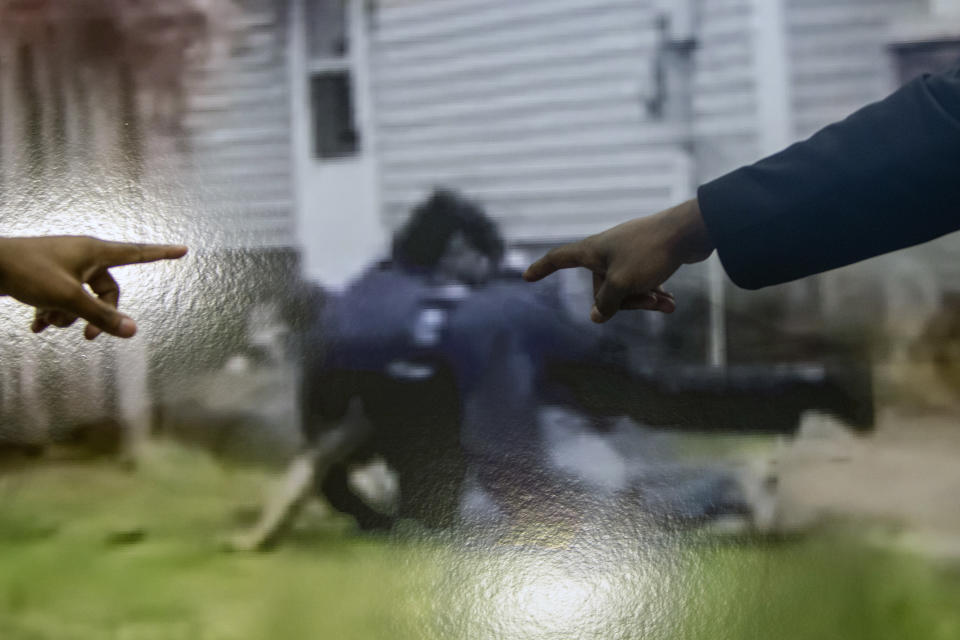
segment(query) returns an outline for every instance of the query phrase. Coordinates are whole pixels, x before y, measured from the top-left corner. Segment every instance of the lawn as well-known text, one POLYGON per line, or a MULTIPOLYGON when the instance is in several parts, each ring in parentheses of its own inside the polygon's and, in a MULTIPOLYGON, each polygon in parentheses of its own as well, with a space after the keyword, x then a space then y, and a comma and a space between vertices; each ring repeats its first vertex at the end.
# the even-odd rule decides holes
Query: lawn
POLYGON ((883 640, 960 640, 960 568, 864 544, 849 534, 824 532, 789 541, 724 542, 649 534, 601 536, 585 546, 569 540, 556 545, 533 545, 512 541, 470 545, 358 536, 344 520, 311 512, 286 546, 270 553, 250 555, 224 552, 220 543, 261 499, 268 477, 259 471, 226 467, 204 455, 171 445, 157 445, 132 472, 112 463, 44 463, 0 474, 0 637, 4 640, 103 640, 430 639, 552 639, 593 638, 883 640))

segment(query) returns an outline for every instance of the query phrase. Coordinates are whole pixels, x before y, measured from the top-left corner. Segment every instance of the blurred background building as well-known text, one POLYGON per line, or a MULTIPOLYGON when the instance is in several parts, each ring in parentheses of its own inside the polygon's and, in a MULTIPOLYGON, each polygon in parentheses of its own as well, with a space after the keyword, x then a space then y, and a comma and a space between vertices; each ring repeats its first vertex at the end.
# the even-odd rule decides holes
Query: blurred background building
MULTIPOLYGON (((166 327, 140 349, 140 361, 151 351, 168 370, 212 363, 242 342, 243 316, 257 299, 303 278, 336 290, 381 253, 410 206, 437 186, 455 187, 485 205, 515 246, 533 253, 643 214, 653 213, 693 195, 697 185, 812 133, 889 92, 902 81, 960 58, 960 5, 951 0, 265 0, 181 0, 151 4, 129 0, 0 0, 0 205, 5 233, 71 232, 137 238, 186 240, 216 273, 181 282, 179 298, 151 301, 166 327), (203 333, 203 348, 166 352, 173 331, 203 333), (215 337, 206 319, 226 323, 215 337)), ((687 320, 659 330, 690 346, 688 358, 712 363, 805 357, 810 341, 771 337, 823 333, 904 335, 904 345, 919 335, 958 281, 953 239, 806 282, 747 296, 726 286, 717 264, 684 272, 675 284, 690 300, 687 320)), ((125 376, 102 375, 124 356, 105 345, 85 360, 99 391, 77 390, 94 407, 120 407, 143 420, 150 370, 124 364, 125 376)), ((39 374, 37 362, 51 360, 20 336, 1 377, 5 411, 18 411, 24 397, 43 415, 36 384, 78 385, 72 372, 39 374)))

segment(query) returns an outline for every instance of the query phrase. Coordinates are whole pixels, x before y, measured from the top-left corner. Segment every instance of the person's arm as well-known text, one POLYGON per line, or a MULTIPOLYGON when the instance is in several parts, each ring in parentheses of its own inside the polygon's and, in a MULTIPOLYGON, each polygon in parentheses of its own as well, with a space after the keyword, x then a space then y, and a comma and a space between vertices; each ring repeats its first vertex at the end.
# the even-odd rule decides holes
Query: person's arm
POLYGON ((883 101, 870 106, 775 155, 702 186, 697 194, 702 214, 729 277, 742 288, 754 289, 793 280, 928 241, 960 228, 960 67, 950 72, 916 79, 883 101))
POLYGON ((586 267, 595 273, 594 321, 603 322, 621 309, 674 310, 673 298, 659 287, 683 264, 706 259, 716 247, 729 276, 741 287, 758 288, 795 279, 930 240, 960 228, 960 68, 949 72, 916 80, 886 99, 757 164, 733 172, 701 188, 696 199, 650 217, 637 219, 582 241, 553 250, 530 267, 524 277, 534 282, 562 268, 586 267))
POLYGON ((120 289, 108 270, 117 266, 179 258, 186 254, 188 248, 178 245, 158 245, 109 242, 89 237, 60 236, 62 237, 0 238, 0 295, 8 295, 23 303, 37 307, 32 329, 37 334, 50 326, 69 327, 80 317, 90 322, 84 332, 86 338, 92 340, 102 332, 125 338, 133 337, 137 329, 133 319, 117 311, 120 289))

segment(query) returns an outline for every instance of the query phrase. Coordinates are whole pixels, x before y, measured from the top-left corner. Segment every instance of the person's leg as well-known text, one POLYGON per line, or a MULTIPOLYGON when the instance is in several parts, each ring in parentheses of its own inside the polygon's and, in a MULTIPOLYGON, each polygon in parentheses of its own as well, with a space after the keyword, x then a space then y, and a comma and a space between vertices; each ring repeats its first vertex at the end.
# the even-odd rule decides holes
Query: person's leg
POLYGON ((337 463, 331 467, 328 473, 324 476, 319 484, 321 494, 335 510, 354 516, 359 528, 366 531, 389 530, 393 523, 393 517, 379 512, 370 507, 365 501, 352 490, 349 483, 349 469, 347 465, 342 463, 337 463))
POLYGON ((320 435, 312 445, 302 451, 289 465, 285 477, 278 490, 268 501, 257 524, 248 531, 234 537, 227 543, 230 549, 240 551, 263 550, 272 547, 292 524, 304 504, 313 494, 319 478, 323 478, 358 446, 367 433, 348 420, 338 427, 320 435))
POLYGON ((228 544, 231 550, 242 551, 264 550, 274 545, 293 522, 300 511, 313 492, 317 458, 316 448, 309 448, 300 453, 289 465, 283 481, 277 491, 268 500, 257 523, 249 530, 231 538, 228 544))

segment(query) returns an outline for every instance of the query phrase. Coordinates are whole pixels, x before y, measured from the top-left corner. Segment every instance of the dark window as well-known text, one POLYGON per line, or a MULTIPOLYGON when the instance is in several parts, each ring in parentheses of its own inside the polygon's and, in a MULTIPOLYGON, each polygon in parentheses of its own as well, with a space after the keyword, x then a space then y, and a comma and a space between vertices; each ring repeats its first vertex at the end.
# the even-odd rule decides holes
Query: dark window
POLYGON ((359 140, 355 122, 351 79, 348 71, 315 74, 311 79, 311 87, 314 133, 314 154, 320 158, 337 158, 351 156, 357 153, 359 140))

